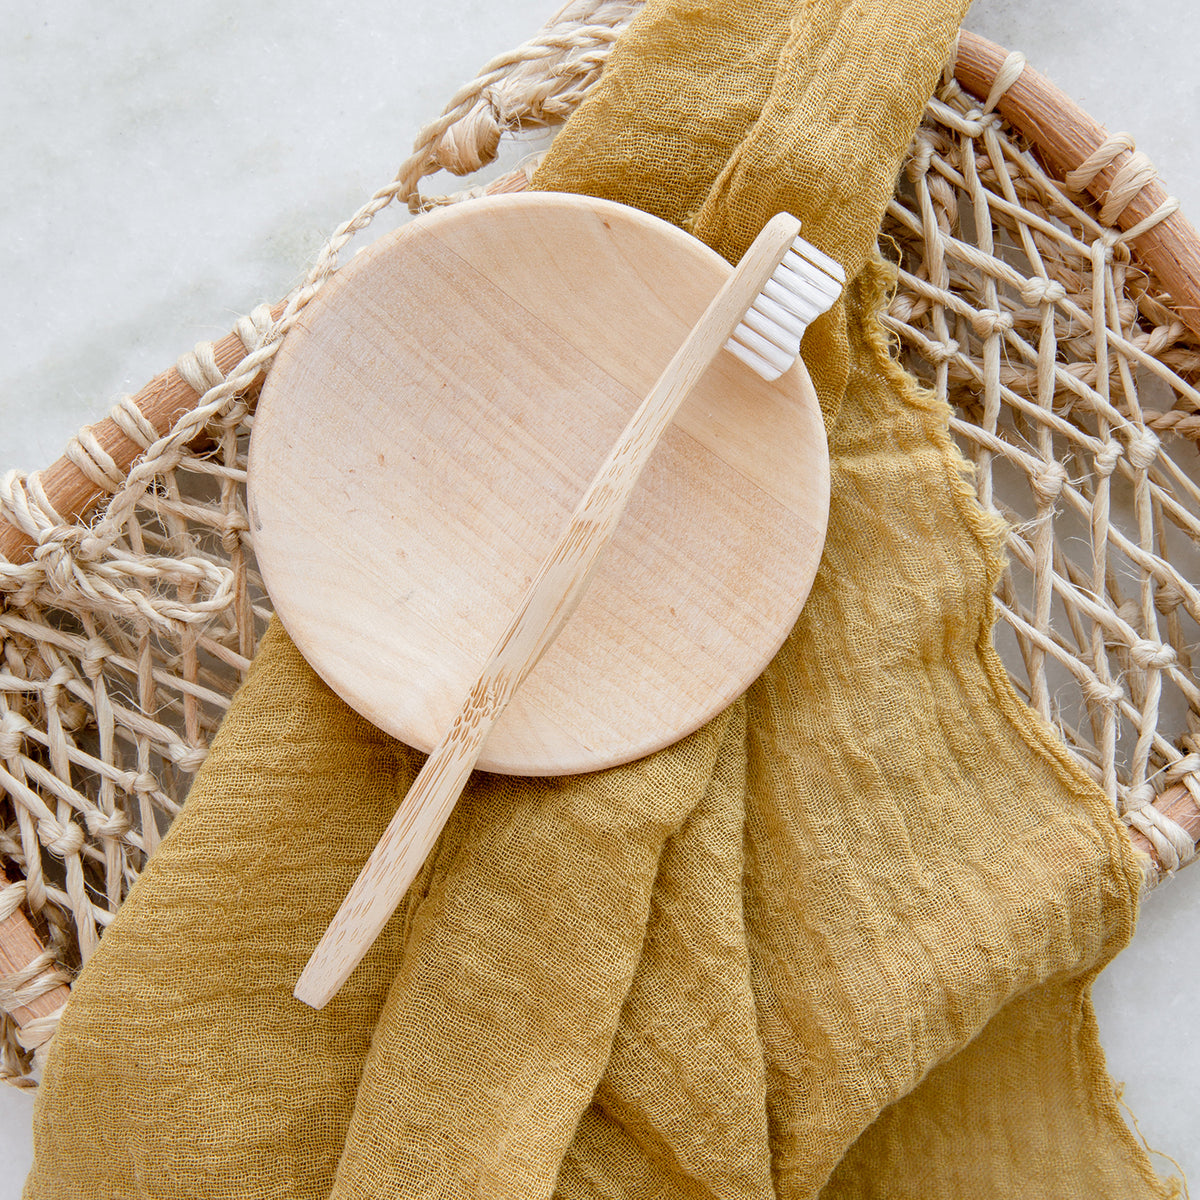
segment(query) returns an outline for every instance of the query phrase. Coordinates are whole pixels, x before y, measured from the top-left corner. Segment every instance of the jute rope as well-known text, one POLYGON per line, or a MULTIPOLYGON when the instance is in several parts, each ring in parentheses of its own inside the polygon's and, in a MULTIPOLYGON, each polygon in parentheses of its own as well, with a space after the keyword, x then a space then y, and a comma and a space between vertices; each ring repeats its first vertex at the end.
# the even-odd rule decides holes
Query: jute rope
MULTIPOLYGON (((1200 434, 1200 340, 1140 257, 1141 241, 1179 220, 1126 139, 1097 140, 1061 182, 1029 156, 1005 106, 1023 104, 1033 76, 1023 61, 963 37, 957 75, 973 75, 971 92, 950 72, 930 105, 887 218, 885 243, 897 259, 898 285, 885 319, 910 367, 955 405, 954 433, 973 467, 981 501, 1010 520, 1009 569, 998 588, 999 640, 1017 685, 1091 772, 1148 850, 1147 885, 1194 858, 1200 699, 1189 656, 1200 614, 1200 489, 1173 457, 1200 434), (1088 187, 1103 193, 1098 206, 1080 192, 1088 187)), ((250 313, 224 341, 202 345, 71 443, 65 457, 44 472, 0 479, 0 741, 0 852, 9 880, 0 880, 0 1076, 28 1082, 33 1050, 51 1034, 71 976, 92 951, 173 816, 248 665, 270 612, 255 567, 244 500, 245 456, 258 386, 288 329, 336 269, 340 250, 384 208, 398 199, 413 211, 527 185, 533 163, 450 196, 420 194, 421 180, 440 170, 470 173, 493 159, 504 134, 563 122, 587 91, 637 4, 576 0, 525 46, 492 60, 423 133, 397 175, 331 236, 302 284, 278 306, 250 313)))

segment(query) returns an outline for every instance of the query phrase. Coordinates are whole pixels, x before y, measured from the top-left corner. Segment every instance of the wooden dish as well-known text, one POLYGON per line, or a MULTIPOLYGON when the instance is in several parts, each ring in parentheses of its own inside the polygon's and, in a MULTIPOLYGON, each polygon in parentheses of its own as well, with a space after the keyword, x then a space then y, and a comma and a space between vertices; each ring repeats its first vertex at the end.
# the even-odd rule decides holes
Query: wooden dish
MULTIPOLYGON (((258 561, 277 612, 301 652, 334 690, 377 726, 426 752, 441 739, 537 568, 628 418, 732 269, 719 256, 677 228, 625 206, 579 196, 538 193, 478 200, 405 227, 355 259, 308 307, 286 340, 262 391, 251 448, 248 486, 258 561)), ((829 465, 819 407, 803 365, 767 384, 729 355, 720 355, 663 439, 579 608, 496 725, 478 764, 486 770, 523 774, 560 774, 600 769, 643 756, 693 731, 745 690, 781 645, 807 595, 819 560, 828 510, 829 465)))

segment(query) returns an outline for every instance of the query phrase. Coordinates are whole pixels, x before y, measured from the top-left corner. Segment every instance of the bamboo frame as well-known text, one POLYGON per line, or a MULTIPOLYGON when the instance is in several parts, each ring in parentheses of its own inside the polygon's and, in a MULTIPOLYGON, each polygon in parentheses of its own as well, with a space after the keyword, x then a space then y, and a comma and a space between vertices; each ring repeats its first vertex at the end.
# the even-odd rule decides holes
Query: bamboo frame
MULTIPOLYGON (((0 978, 13 978, 27 971, 44 953, 44 947, 23 911, 18 907, 0 922, 0 978)), ((50 1017, 59 1011, 69 998, 69 989, 65 984, 53 982, 53 972, 44 970, 37 973, 26 987, 32 993, 25 1003, 12 1006, 8 1014, 25 1032, 39 1019, 50 1017)), ((22 1039, 28 1048, 34 1049, 48 1039, 49 1033, 44 1030, 22 1039)), ((0 888, 9 886, 10 882, 4 872, 0 869, 0 888)))
MULTIPOLYGON (((1017 79, 999 96, 995 110, 1030 141, 1036 154, 1052 174, 1065 182, 1110 140, 1108 132, 1046 78, 1026 64, 1017 79)), ((1200 237, 1193 225, 1177 210, 1139 236, 1129 239, 1137 257, 1151 269, 1173 296, 1173 309, 1188 326, 1200 335, 1200 237)), ((1009 56, 998 46, 977 35, 961 31, 954 75, 963 88, 986 101, 1009 56)), ((1122 231, 1132 230, 1158 212, 1171 199, 1155 174, 1141 187, 1115 219, 1122 231)), ((1131 150, 1122 150, 1085 188, 1099 202, 1106 203, 1121 172, 1136 164, 1131 150)))

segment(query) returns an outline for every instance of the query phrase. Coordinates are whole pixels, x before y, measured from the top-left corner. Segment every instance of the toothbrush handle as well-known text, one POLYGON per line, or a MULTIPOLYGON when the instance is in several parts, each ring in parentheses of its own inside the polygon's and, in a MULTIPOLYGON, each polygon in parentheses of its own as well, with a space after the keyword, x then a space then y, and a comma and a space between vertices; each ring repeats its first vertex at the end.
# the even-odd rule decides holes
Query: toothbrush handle
POLYGON ((373 943, 425 861, 469 777, 496 715, 478 712, 472 721, 472 703, 479 688, 475 689, 449 731, 427 759, 309 959, 294 988, 294 997, 319 1010, 336 994, 373 943))
POLYGON ((544 560, 446 735, 432 752, 304 968, 293 992, 296 998, 318 1009, 334 996, 368 950, 412 882, 444 826, 497 719, 579 603, 653 449, 677 411, 765 285, 798 234, 799 222, 787 214, 778 214, 764 228, 641 403, 582 498, 550 555, 544 560))

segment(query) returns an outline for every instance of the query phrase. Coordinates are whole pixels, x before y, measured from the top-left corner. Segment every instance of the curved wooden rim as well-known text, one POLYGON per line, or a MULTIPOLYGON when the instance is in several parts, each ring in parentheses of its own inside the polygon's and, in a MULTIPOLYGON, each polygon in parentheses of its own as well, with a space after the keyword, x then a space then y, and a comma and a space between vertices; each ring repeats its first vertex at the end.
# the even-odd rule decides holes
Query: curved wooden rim
MULTIPOLYGON (((44 948, 34 929, 21 909, 17 908, 0 923, 0 978, 14 976, 25 969, 44 953, 44 948)), ((13 1007, 9 1014, 20 1028, 24 1028, 37 1019, 51 1016, 60 1009, 69 997, 69 991, 65 984, 57 984, 50 990, 30 1000, 27 1005, 13 1007)), ((0 889, 10 882, 4 871, 0 868, 0 889)), ((37 1042, 45 1041, 48 1035, 42 1035, 37 1042)))
MULTIPOLYGON (((1048 170, 1062 181, 1107 141, 1109 133, 1048 79, 1026 64, 1017 79, 999 96, 994 109, 1028 140, 1048 170)), ((1200 336, 1200 238, 1189 221, 1177 212, 1131 242, 1139 257, 1170 291, 1176 311, 1188 327, 1200 336)), ((40 473, 44 492, 65 521, 80 521, 107 495, 65 455, 40 473)), ((962 87, 985 103, 1009 54, 990 41, 964 30, 960 34, 953 73, 962 87)), ((153 379, 132 400, 161 436, 200 399, 174 366, 153 379)), ((16 913, 0 926, 0 970, 17 970, 41 953, 41 946, 23 914, 16 913)), ((129 470, 143 450, 109 417, 91 426, 92 433, 123 473, 129 470)), ((1154 804, 1200 841, 1200 808, 1182 783, 1162 794, 1154 804)), ((1146 184, 1118 218, 1119 228, 1129 230, 1156 211, 1168 196, 1157 177, 1146 184)), ((17 527, 0 517, 0 555, 12 562, 30 561, 36 544, 17 527)), ((236 331, 215 344, 215 360, 220 371, 227 376, 248 353, 236 331)), ((1125 150, 1088 185, 1088 193, 1103 202, 1117 174, 1133 155, 1125 150)), ((65 989, 59 989, 28 1008, 12 1014, 20 1025, 58 1005, 65 989)), ((1129 834, 1136 848, 1160 862, 1149 840, 1132 828, 1129 834)), ((272 310, 275 319, 283 309, 281 305, 272 310)))
MULTIPOLYGON (((1063 181, 1109 139, 1109 132, 1041 74, 1026 64, 1014 82, 1000 95, 994 107, 1011 126, 1028 139, 1049 173, 1063 181)), ((1200 238, 1191 223, 1178 211, 1130 242, 1137 254, 1171 293, 1175 310, 1190 329, 1200 335, 1200 238)), ((959 37, 954 73, 960 85, 985 104, 1010 53, 988 40, 963 29, 959 37)), ((1194 842, 1200 841, 1200 808, 1186 786, 1180 783, 1158 796, 1153 806, 1183 827, 1194 842)), ((1131 229, 1155 212, 1169 196, 1156 177, 1144 186, 1117 219, 1121 230, 1131 229)), ((1127 149, 1096 177, 1087 190, 1098 201, 1104 201, 1118 172, 1133 156, 1127 149)), ((1149 839, 1136 829, 1127 829, 1134 846, 1163 867, 1149 839)))
MULTIPOLYGON (((1017 79, 999 97, 994 107, 1009 124, 1029 140, 1048 172, 1063 181, 1109 139, 1109 132, 1036 70, 1026 64, 1017 79)), ((1194 227, 1179 211, 1130 241, 1139 258, 1171 293, 1173 311, 1200 337, 1200 240, 1194 227)), ((960 33, 954 75, 962 87, 985 103, 1010 54, 983 38, 964 30, 960 33)), ((1156 176, 1143 186, 1117 218, 1119 229, 1131 230, 1158 210, 1170 197, 1156 176)), ((1107 198, 1115 178, 1134 155, 1125 149, 1087 185, 1087 192, 1100 203, 1107 198)))

